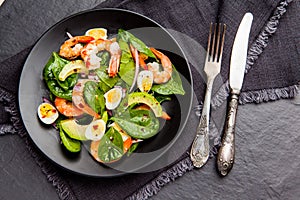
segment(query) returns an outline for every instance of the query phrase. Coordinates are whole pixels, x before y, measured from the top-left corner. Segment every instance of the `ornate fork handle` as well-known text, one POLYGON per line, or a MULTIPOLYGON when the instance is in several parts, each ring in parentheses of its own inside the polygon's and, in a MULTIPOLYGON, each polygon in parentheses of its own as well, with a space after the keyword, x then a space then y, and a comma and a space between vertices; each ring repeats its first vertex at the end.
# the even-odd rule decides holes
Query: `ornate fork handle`
POLYGON ((191 152, 190 156, 194 166, 198 168, 202 167, 207 161, 209 156, 209 145, 208 132, 208 128, 206 124, 207 116, 205 115, 206 116, 201 116, 199 125, 197 129, 197 134, 194 140, 192 145, 191 152))
POLYGON ((190 156, 194 166, 198 168, 200 168, 207 162, 209 155, 209 127, 210 107, 212 89, 212 85, 214 80, 214 76, 213 78, 208 80, 206 92, 201 116, 198 127, 197 126, 196 136, 193 142, 191 149, 190 156))

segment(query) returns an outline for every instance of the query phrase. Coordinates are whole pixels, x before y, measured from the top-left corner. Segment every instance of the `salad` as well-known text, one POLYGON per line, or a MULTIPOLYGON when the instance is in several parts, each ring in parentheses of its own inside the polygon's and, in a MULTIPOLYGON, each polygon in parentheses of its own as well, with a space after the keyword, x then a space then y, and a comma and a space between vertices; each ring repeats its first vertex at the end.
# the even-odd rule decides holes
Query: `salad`
POLYGON ((82 144, 88 144, 90 153, 95 160, 101 163, 109 163, 114 162, 133 152, 141 142, 156 135, 159 131, 161 119, 166 120, 172 119, 162 106, 162 102, 171 100, 173 94, 185 95, 180 77, 170 59, 162 52, 152 47, 148 47, 145 43, 126 30, 119 29, 116 37, 110 39, 105 28, 94 28, 88 30, 84 35, 74 36, 69 35, 69 39, 63 42, 58 52, 53 52, 43 70, 43 78, 49 91, 49 98, 44 98, 38 109, 38 117, 44 124, 51 124, 57 129, 63 145, 68 151, 75 153, 80 151, 82 144))

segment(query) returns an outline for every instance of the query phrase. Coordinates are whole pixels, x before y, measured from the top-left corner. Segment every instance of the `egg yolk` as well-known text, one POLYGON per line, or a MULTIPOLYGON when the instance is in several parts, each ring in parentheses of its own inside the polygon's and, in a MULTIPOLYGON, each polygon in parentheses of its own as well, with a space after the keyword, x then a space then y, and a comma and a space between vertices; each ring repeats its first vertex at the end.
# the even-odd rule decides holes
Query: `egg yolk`
POLYGON ((106 39, 106 31, 103 29, 92 29, 88 31, 87 34, 89 36, 91 36, 95 38, 96 39, 106 39))
POLYGON ((121 97, 120 93, 115 90, 112 91, 107 94, 107 101, 111 103, 118 101, 118 99, 122 98, 121 97))
POLYGON ((151 89, 152 85, 151 79, 147 76, 148 77, 144 77, 142 80, 142 86, 144 90, 145 91, 149 91, 151 89))
POLYGON ((52 106, 48 104, 45 104, 40 107, 40 112, 42 116, 42 118, 48 118, 52 116, 53 116, 56 112, 55 108, 54 110, 52 106))

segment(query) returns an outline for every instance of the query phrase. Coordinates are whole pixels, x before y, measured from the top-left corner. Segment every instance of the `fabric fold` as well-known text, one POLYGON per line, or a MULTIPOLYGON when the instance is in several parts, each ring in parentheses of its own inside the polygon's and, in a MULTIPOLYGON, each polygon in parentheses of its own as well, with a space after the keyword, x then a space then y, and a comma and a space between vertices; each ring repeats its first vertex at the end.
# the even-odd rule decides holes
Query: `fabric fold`
MULTIPOLYGON (((253 66, 261 55, 268 44, 270 39, 277 29, 279 25, 279 21, 286 12, 286 7, 293 1, 289 0, 283 0, 279 4, 273 12, 256 38, 253 42, 249 44, 250 47, 248 51, 247 61, 245 73, 246 74, 244 84, 239 101, 240 104, 251 103, 256 102, 254 103, 266 102, 272 100, 276 100, 284 98, 290 98, 294 97, 297 93, 297 85, 300 78, 300 70, 298 75, 292 74, 290 78, 282 76, 279 72, 275 74, 273 67, 265 67, 264 65, 268 65, 272 65, 272 59, 267 59, 263 65, 259 65, 262 68, 258 69, 257 66, 255 73, 250 73, 253 66), (273 76, 269 76, 269 80, 265 79, 265 82, 268 82, 268 85, 263 87, 256 84, 261 73, 275 75, 273 76), (274 87, 274 82, 278 82, 276 87, 274 87), (248 82, 252 79, 252 84, 248 82), (282 82, 285 82, 285 85, 282 85, 282 82)), ((229 83, 227 80, 220 88, 212 100, 212 105, 214 109, 221 105, 227 98, 229 94, 229 83)), ((224 55, 230 55, 229 53, 224 55)), ((225 62, 225 66, 228 62, 225 62)), ((273 63, 274 66, 277 63, 273 63)))

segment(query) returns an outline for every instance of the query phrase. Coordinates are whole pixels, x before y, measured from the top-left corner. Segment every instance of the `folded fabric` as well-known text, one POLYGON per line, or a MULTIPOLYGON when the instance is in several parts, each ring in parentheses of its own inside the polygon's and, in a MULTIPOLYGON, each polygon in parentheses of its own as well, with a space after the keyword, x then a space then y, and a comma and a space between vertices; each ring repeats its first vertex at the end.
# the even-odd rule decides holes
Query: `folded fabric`
MULTIPOLYGON (((300 79, 299 40, 297 36, 300 31, 296 18, 293 23, 287 18, 296 15, 300 2, 264 0, 259 2, 254 0, 242 1, 227 0, 229 1, 208 0, 202 1, 193 0, 189 1, 182 1, 178 0, 161 2, 157 6, 157 1, 153 0, 130 1, 108 0, 95 8, 114 7, 131 10, 145 15, 153 19, 168 29, 182 33, 206 48, 209 22, 222 22, 227 24, 227 29, 221 73, 218 81, 215 86, 215 92, 212 104, 215 109, 214 116, 218 127, 218 114, 223 111, 219 106, 224 105, 228 92, 228 75, 231 49, 237 28, 244 13, 249 11, 253 13, 254 19, 249 42, 249 53, 247 63, 247 71, 241 97, 241 103, 259 102, 293 97, 296 92, 296 86, 300 79), (285 10, 290 3, 290 10, 285 10), (283 36, 285 41, 281 43, 283 36)), ((158 192, 162 186, 180 176, 193 168, 187 154, 177 155, 177 161, 169 166, 154 172, 138 174, 131 174, 121 177, 106 179, 96 179, 73 174, 55 166, 42 155, 30 141, 21 121, 17 108, 17 102, 18 82, 22 67, 31 48, 31 46, 15 56, 8 59, 1 63, 0 86, 0 101, 6 110, 0 119, 2 133, 12 132, 16 131, 27 141, 28 147, 50 182, 55 186, 61 199, 99 199, 103 197, 107 199, 122 199, 127 197, 141 199, 147 198, 158 192)), ((205 79, 201 73, 203 65, 198 64, 198 52, 194 51, 190 44, 186 44, 183 38, 174 36, 186 53, 192 68, 195 93, 200 103, 203 99, 205 86, 205 79)), ((189 121, 190 125, 186 131, 187 135, 183 138, 184 142, 191 142, 193 133, 197 123, 197 118, 193 115, 189 121)), ((213 141, 221 135, 218 131, 212 139, 213 141)), ((215 142, 216 147, 219 142, 215 142)), ((215 154, 216 149, 212 149, 215 154)))
MULTIPOLYGON (((252 0, 244 2, 231 0, 227 1, 213 1, 205 2, 191 1, 187 2, 181 1, 175 1, 165 2, 157 7, 152 6, 154 3, 148 0, 137 3, 133 1, 121 1, 117 5, 122 8, 138 12, 150 17, 167 28, 178 31, 194 39, 202 46, 206 48, 209 22, 219 22, 226 23, 227 27, 224 51, 221 72, 221 78, 225 83, 228 78, 231 50, 236 31, 243 16, 246 12, 251 12, 254 18, 249 41, 249 50, 247 62, 247 71, 242 90, 244 93, 240 99, 244 99, 241 103, 259 102, 291 97, 295 95, 296 87, 289 87, 296 85, 299 81, 300 74, 299 63, 299 42, 298 31, 299 27, 296 19, 291 22, 288 18, 289 12, 285 17, 286 8, 292 0, 280 1, 260 1, 252 0), (261 91, 252 96, 246 95, 248 91, 261 91), (261 94, 267 89, 268 95, 260 97, 259 94, 261 94), (271 90, 275 88, 280 88, 283 90, 271 90), (272 35, 272 41, 268 41, 272 35), (275 34, 277 28, 279 33, 275 34), (281 42, 283 37, 285 42, 281 42), (270 47, 266 48, 267 44, 270 47)), ((198 52, 194 52, 189 49, 184 49, 192 55, 188 56, 190 63, 196 63, 198 52)), ((194 76, 196 86, 200 87, 205 84, 198 76, 194 76)), ((293 2, 294 3, 289 14, 293 15, 296 11, 299 2, 293 2)), ((100 6, 108 6, 112 4, 110 0, 100 6)), ((196 92, 199 96, 203 96, 205 90, 201 90, 201 94, 196 92)), ((200 72, 203 66, 195 66, 200 72)), ((184 42, 177 38, 184 48, 184 42)))

